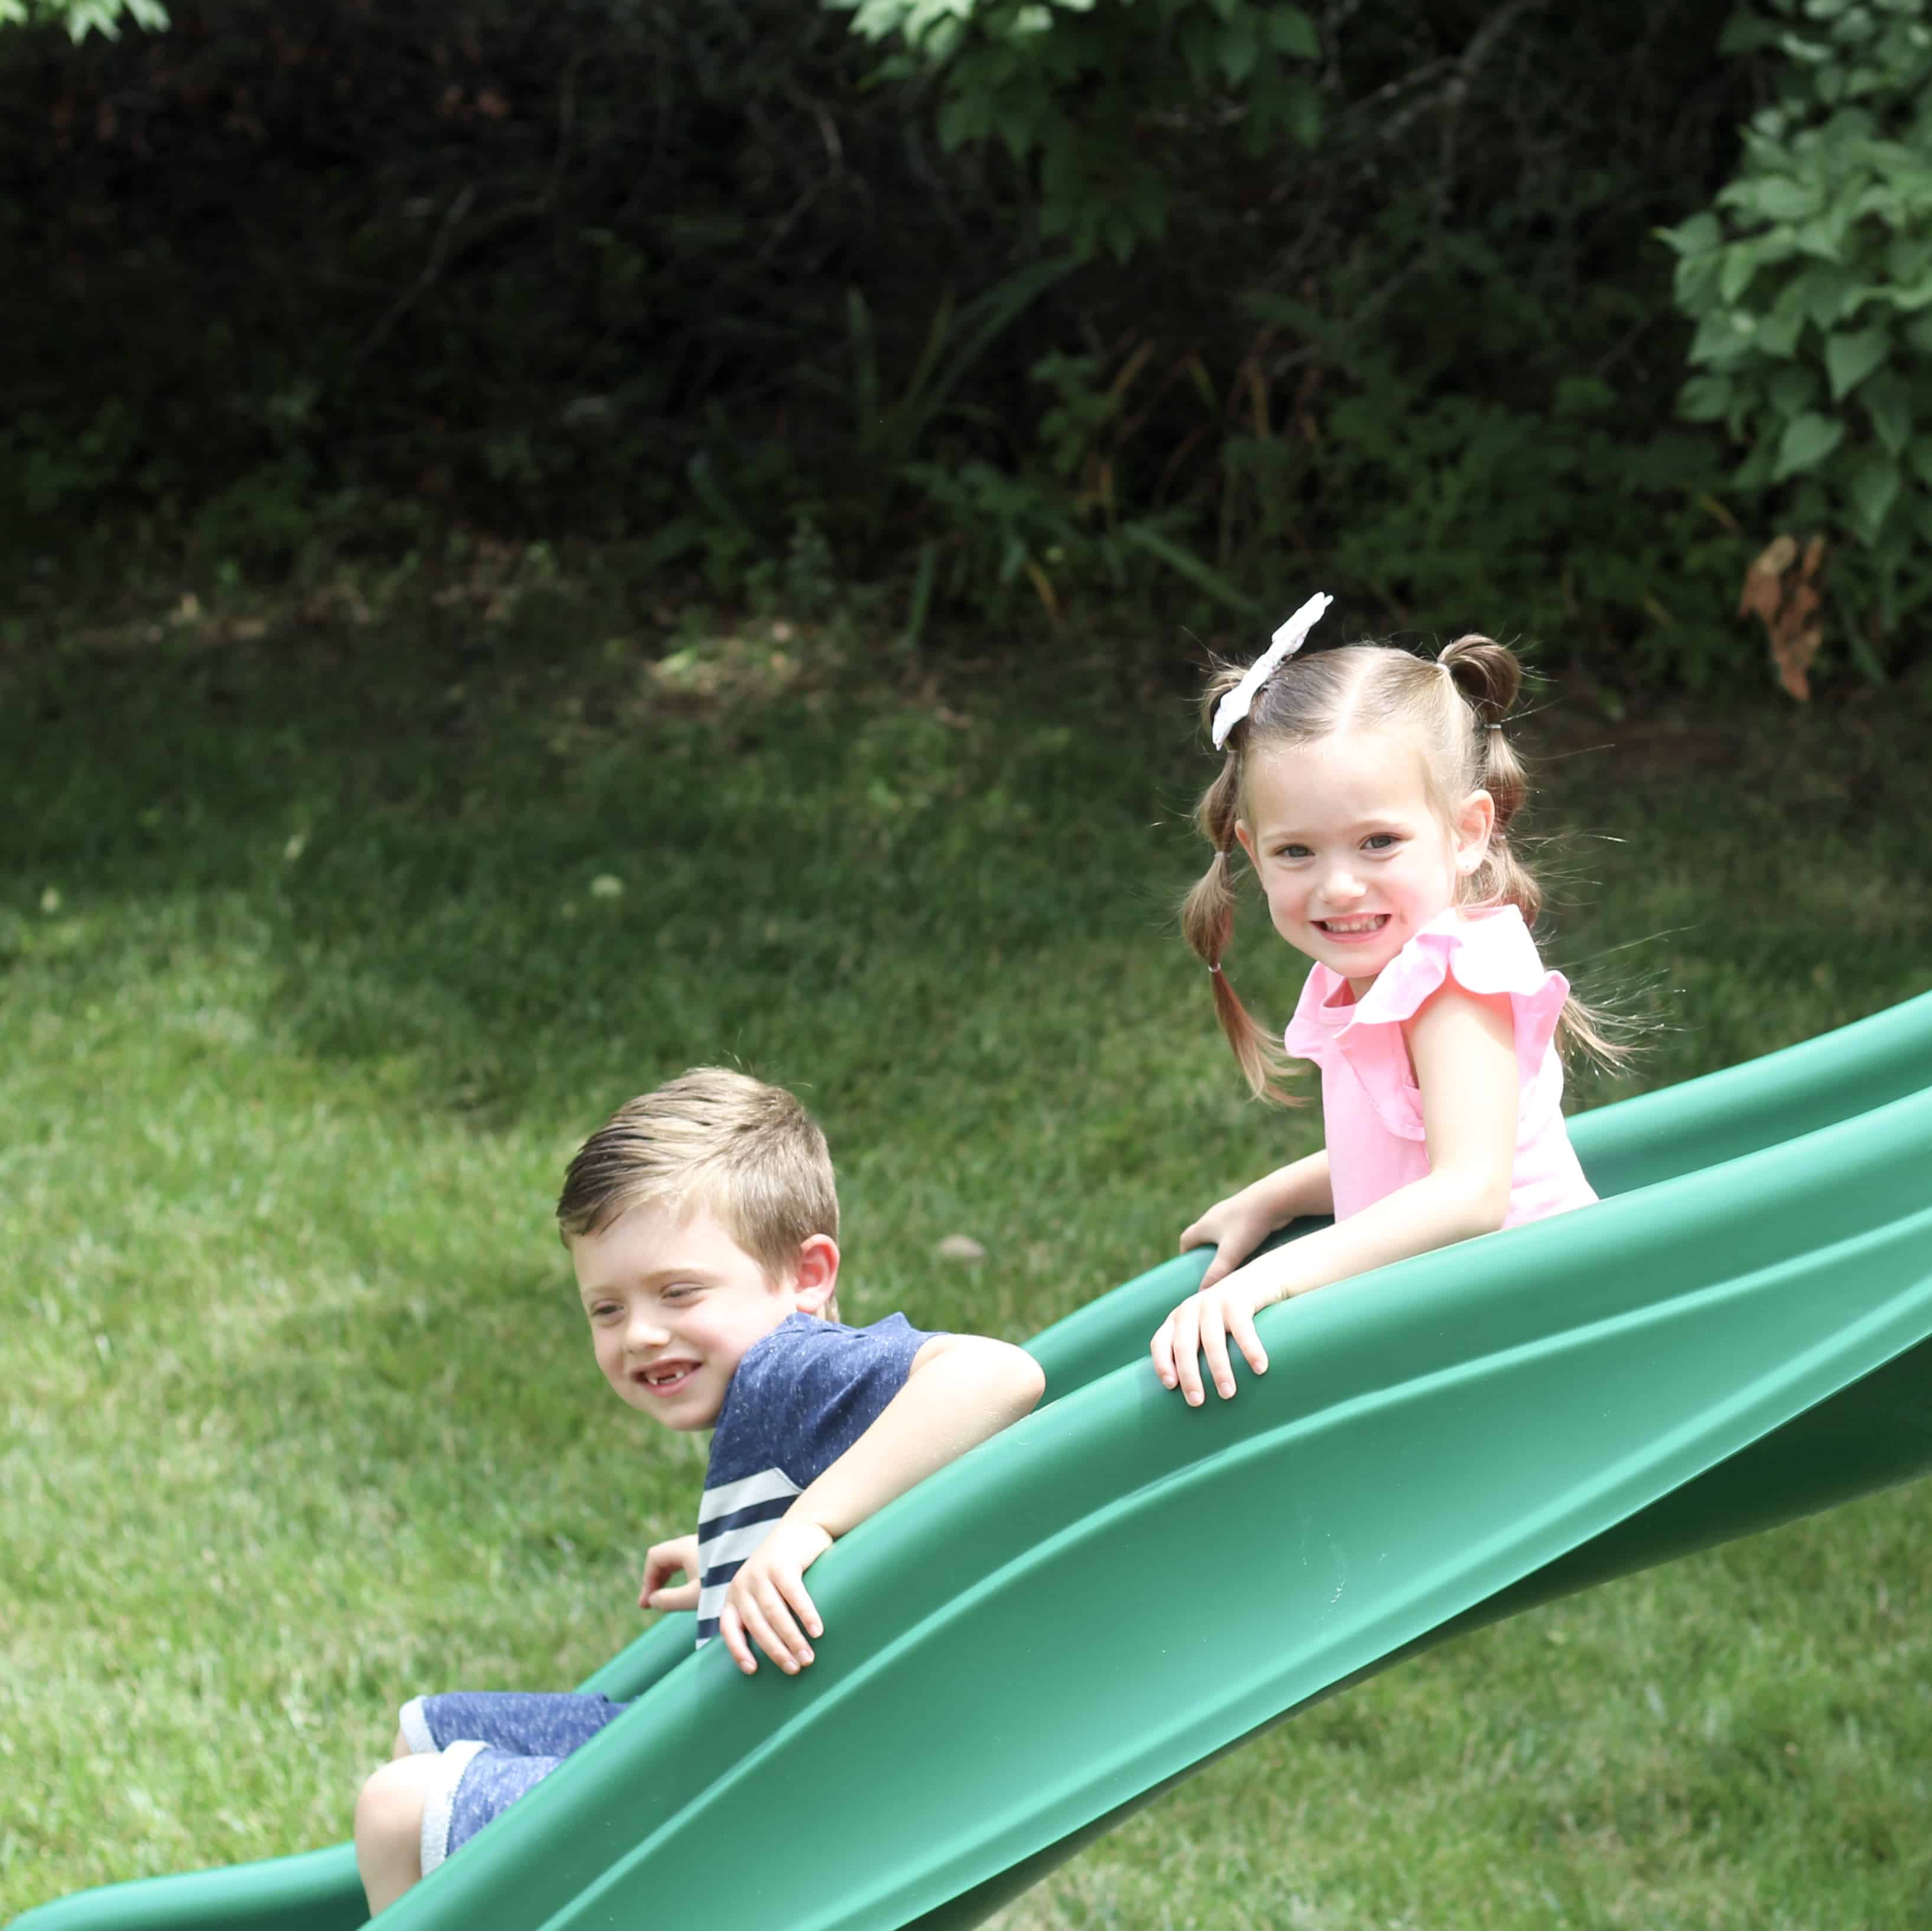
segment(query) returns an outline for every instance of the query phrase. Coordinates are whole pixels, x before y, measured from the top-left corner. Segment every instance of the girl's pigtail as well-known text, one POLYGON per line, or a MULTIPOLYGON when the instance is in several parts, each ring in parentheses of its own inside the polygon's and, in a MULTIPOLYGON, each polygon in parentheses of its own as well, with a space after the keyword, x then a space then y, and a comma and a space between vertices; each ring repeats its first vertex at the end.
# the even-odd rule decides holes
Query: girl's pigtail
MULTIPOLYGON (((1522 667, 1513 652, 1486 637, 1471 633, 1452 643, 1437 659, 1476 715, 1478 781, 1495 801, 1495 823, 1488 853, 1469 883, 1472 903, 1514 904, 1532 927, 1540 913, 1544 896, 1540 886, 1516 853, 1508 835, 1509 826, 1527 797, 1527 775, 1502 727, 1522 686, 1522 667)), ((1572 993, 1558 1019, 1559 1044, 1565 1051, 1579 1050, 1605 1069, 1616 1071, 1629 1063, 1630 1049, 1612 1037, 1604 1015, 1572 993)))
POLYGON ((1477 730, 1477 782, 1492 796, 1496 818, 1488 854, 1470 882, 1469 896, 1472 902, 1515 904, 1528 924, 1534 925, 1544 896, 1537 880, 1517 857, 1509 838, 1509 826, 1527 797, 1527 775, 1502 727, 1521 688, 1522 668, 1513 651, 1484 636, 1471 633, 1452 643, 1437 659, 1475 715, 1477 730))
POLYGON ((1302 1100, 1280 1083, 1288 1063, 1280 1045, 1247 1013, 1229 983, 1222 964, 1232 937, 1236 906, 1232 854, 1239 797, 1240 760, 1238 749, 1231 747, 1220 772, 1196 808, 1196 823, 1215 852, 1207 871, 1191 889, 1182 907, 1182 926, 1187 943, 1210 970, 1218 1018, 1254 1096, 1286 1105, 1302 1104, 1302 1100))

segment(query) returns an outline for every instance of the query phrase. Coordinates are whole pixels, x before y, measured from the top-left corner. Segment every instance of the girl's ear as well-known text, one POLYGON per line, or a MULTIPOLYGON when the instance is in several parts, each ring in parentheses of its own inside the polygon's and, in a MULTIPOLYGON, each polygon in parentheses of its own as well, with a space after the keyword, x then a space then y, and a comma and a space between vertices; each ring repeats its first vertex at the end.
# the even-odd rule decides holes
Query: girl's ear
POLYGON ((836 1243, 830 1236, 814 1234, 802 1242, 791 1285, 791 1296, 799 1312, 820 1315, 833 1303, 841 1255, 836 1243))
POLYGON ((1487 790, 1478 789, 1465 798, 1456 827, 1456 865, 1459 874, 1470 877, 1479 869, 1486 856, 1495 826, 1496 811, 1493 798, 1487 790))
POLYGON ((1234 822, 1234 836, 1252 864, 1258 864, 1252 831, 1245 821, 1238 818, 1234 822))

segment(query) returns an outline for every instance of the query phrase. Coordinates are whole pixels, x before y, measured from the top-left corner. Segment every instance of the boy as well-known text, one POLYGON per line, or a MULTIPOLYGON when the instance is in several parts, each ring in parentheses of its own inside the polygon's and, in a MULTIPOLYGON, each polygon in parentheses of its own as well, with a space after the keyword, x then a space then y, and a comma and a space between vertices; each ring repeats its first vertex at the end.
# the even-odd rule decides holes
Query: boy
MULTIPOLYGON (((861 1330, 837 1322, 838 1205, 830 1156, 818 1126, 790 1093, 727 1070, 699 1068, 628 1104, 586 1142, 569 1166, 557 1209, 602 1373, 622 1400, 678 1431, 714 1429, 697 1534, 654 1546, 647 1553, 639 1606, 697 1609, 699 1646, 718 1634, 744 1672, 756 1670, 754 1645, 788 1674, 808 1666, 823 1626, 802 1579, 832 1541, 927 1475, 1031 1411, 1044 1389, 1040 1369, 1022 1350, 981 1336, 921 1333, 896 1314, 861 1330)), ((366 1783, 356 1810, 356 1855, 372 1915, 379 1912, 626 1707, 596 1695, 460 1693, 406 1704, 392 1759, 366 1783)))

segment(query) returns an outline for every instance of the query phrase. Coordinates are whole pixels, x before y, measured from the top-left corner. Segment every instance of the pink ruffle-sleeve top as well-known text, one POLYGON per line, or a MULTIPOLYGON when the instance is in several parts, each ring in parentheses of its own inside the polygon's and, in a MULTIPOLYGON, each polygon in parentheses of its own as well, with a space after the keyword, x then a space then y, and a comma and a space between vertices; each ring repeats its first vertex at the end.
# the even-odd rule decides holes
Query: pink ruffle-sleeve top
POLYGON ((1430 1171, 1420 1102, 1401 1027, 1450 978, 1473 993, 1508 995, 1514 1011, 1520 1094, 1517 1136, 1506 1226, 1518 1225, 1595 1201, 1568 1138, 1562 1111, 1563 1070, 1552 1040, 1569 985, 1562 974, 1544 968, 1520 911, 1508 907, 1448 912, 1415 933, 1358 1001, 1345 979, 1319 962, 1313 967, 1284 1038, 1287 1053, 1319 1066, 1335 1218, 1342 1219, 1430 1171))

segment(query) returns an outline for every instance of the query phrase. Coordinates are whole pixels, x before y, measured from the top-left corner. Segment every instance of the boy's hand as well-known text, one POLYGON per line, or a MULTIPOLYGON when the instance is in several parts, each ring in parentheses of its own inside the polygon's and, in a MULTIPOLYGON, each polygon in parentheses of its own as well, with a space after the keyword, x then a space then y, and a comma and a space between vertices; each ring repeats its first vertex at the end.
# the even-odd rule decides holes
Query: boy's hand
POLYGON ((695 1609, 699 1599, 700 1582, 698 1566, 698 1538, 693 1534, 653 1545, 648 1549, 638 1606, 668 1611, 695 1609), (667 1586, 669 1577, 681 1572, 688 1579, 675 1587, 667 1586))
POLYGON ((1200 1283, 1202 1291, 1212 1288, 1244 1263, 1274 1229, 1266 1209, 1250 1200, 1249 1189, 1220 1201, 1184 1230, 1178 1242, 1180 1252, 1208 1244, 1217 1249, 1200 1283))
POLYGON ((754 1674, 758 1665, 751 1646, 753 1642, 787 1674, 796 1674, 814 1660, 807 1638, 823 1635, 822 1623, 802 1580, 804 1571, 831 1546, 833 1538, 823 1527, 806 1518, 788 1515, 781 1519, 734 1575, 720 1618, 720 1634, 742 1672, 754 1674))
POLYGON ((1268 1360, 1253 1324, 1253 1313, 1280 1298, 1280 1290, 1237 1276, 1198 1293, 1174 1309, 1151 1339, 1150 1351, 1159 1379, 1170 1390, 1178 1385, 1189 1405, 1199 1406, 1205 1399, 1198 1357, 1204 1355, 1217 1392, 1223 1399, 1232 1398, 1236 1390, 1228 1348, 1232 1337, 1256 1375, 1267 1372, 1268 1360))

